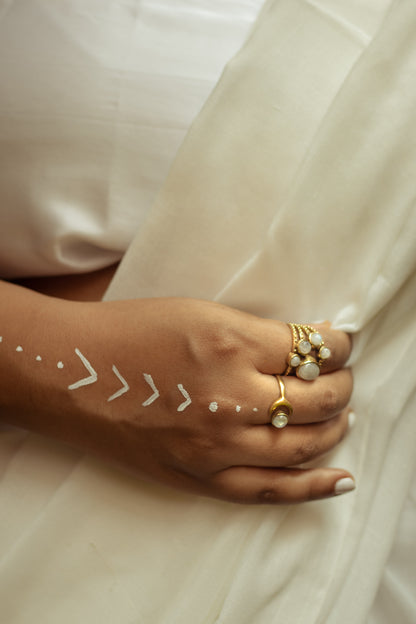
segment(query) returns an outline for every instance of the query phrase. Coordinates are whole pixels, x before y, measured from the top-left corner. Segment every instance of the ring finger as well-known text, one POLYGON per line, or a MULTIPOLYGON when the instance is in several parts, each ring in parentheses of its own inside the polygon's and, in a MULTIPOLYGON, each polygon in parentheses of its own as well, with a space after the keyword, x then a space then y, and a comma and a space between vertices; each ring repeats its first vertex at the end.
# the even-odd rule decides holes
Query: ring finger
POLYGON ((348 430, 348 416, 350 411, 347 407, 342 413, 327 421, 299 426, 288 426, 279 431, 270 426, 253 426, 247 429, 239 435, 232 461, 233 465, 240 465, 266 467, 280 467, 295 466, 312 460, 326 453, 340 442, 348 430))
MULTIPOLYGON (((349 403, 353 387, 353 377, 350 369, 341 369, 319 377, 312 383, 300 380, 294 377, 281 377, 284 390, 284 398, 291 404, 293 411, 289 419, 290 425, 299 425, 319 422, 327 420, 340 413, 349 403)), ((260 379, 261 384, 257 383, 256 392, 259 397, 255 411, 247 413, 247 423, 260 425, 270 423, 270 417, 269 410, 274 401, 281 398, 281 389, 275 376, 269 375, 262 375, 260 379)))

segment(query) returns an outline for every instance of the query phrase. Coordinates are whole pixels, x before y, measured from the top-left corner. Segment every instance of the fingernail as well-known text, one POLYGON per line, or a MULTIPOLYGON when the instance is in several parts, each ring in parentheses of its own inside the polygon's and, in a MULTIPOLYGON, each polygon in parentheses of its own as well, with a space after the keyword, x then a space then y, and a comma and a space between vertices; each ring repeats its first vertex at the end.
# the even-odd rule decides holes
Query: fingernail
POLYGON ((335 485, 334 491, 335 495, 340 495, 354 490, 356 486, 355 482, 352 478, 346 477, 347 478, 342 478, 337 481, 335 485))
POLYGON ((348 420, 349 428, 350 428, 354 427, 356 420, 356 416, 355 412, 351 410, 348 415, 348 420))

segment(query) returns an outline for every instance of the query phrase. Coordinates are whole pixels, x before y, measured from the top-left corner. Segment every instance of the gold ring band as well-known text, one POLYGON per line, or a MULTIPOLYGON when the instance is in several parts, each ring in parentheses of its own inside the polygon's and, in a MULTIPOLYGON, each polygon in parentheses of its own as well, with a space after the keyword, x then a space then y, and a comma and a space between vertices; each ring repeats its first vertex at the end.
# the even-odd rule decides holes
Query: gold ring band
POLYGON ((277 428, 280 429, 284 428, 288 423, 290 417, 293 413, 293 408, 291 404, 285 397, 285 387, 281 377, 277 375, 276 378, 279 384, 281 394, 280 398, 273 402, 269 409, 269 415, 272 425, 277 428))

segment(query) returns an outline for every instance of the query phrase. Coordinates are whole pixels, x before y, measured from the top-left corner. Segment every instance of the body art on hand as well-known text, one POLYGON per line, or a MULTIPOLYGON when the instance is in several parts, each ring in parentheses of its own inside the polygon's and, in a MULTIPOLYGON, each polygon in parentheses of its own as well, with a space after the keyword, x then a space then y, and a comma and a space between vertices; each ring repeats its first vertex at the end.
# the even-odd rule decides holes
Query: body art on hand
POLYGON ((90 374, 90 376, 82 379, 68 386, 68 390, 73 390, 78 388, 82 386, 88 385, 97 382, 98 376, 96 372, 89 362, 77 347, 75 352, 81 360, 83 364, 87 370, 90 374))
POLYGON ((122 388, 121 388, 107 399, 108 402, 112 401, 117 398, 128 392, 130 388, 127 382, 126 381, 119 372, 116 366, 114 365, 113 364, 112 369, 114 373, 118 378, 122 384, 122 388))
POLYGON ((188 393, 185 389, 182 384, 178 384, 177 386, 179 390, 186 400, 182 403, 181 403, 177 409, 177 411, 181 412, 185 410, 191 403, 192 402, 190 397, 188 393))
MULTIPOLYGON (((89 374, 89 375, 69 385, 68 389, 72 391, 82 387, 96 383, 98 380, 98 374, 89 361, 78 348, 75 348, 75 353, 79 358, 89 374)), ((106 402, 110 402, 126 394, 130 389, 129 384, 119 371, 117 367, 114 364, 111 369, 123 386, 108 398, 106 402)), ((152 395, 145 400, 142 404, 143 407, 147 407, 154 403, 160 397, 160 393, 151 375, 147 373, 143 373, 143 377, 152 390, 152 395)), ((183 412, 192 402, 191 396, 182 384, 177 384, 177 388, 185 400, 177 407, 177 412, 183 412)), ((214 401, 209 404, 209 410, 213 413, 218 411, 219 407, 218 402, 214 401)), ((56 365, 58 369, 62 370, 65 364, 59 360, 56 365)), ((37 355, 35 359, 38 363, 43 361, 42 355, 37 355)), ((23 352, 23 347, 19 344, 16 348, 16 352, 23 352)), ((240 412, 242 408, 240 405, 236 405, 236 412, 240 412)), ((0 344, 4 338, 0 335, 0 344)), ((258 411, 256 407, 252 411, 258 411)))
POLYGON ((153 394, 145 401, 142 404, 143 407, 146 407, 150 405, 156 400, 159 398, 160 394, 158 390, 155 385, 151 375, 146 373, 143 373, 145 380, 149 385, 151 388, 153 392, 153 394))

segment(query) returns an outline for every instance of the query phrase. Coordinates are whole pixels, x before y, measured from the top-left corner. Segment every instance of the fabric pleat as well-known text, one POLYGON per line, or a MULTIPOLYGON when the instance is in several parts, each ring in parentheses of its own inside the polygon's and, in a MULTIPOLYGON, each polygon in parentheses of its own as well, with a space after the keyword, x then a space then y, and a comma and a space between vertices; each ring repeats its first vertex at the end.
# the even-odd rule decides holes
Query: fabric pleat
POLYGON ((367 624, 415 472, 416 454, 414 351, 416 347, 416 224, 414 180, 415 134, 416 6, 412 0, 352 2, 321 0, 268 0, 247 43, 226 68, 224 74, 189 131, 157 199, 128 250, 105 297, 111 299, 176 295, 215 300, 269 318, 303 321, 327 319, 354 335, 353 366, 355 385, 352 402, 357 415, 356 426, 336 449, 315 464, 347 467, 357 478, 357 491, 344 497, 295 506, 249 507, 188 495, 134 479, 33 437, 11 432, 7 438, 10 456, 0 494, 1 510, 8 501, 17 524, 0 560, 0 602, 5 620, 14 624, 89 622, 132 624, 298 624, 367 624), (35 480, 44 481, 45 465, 57 467, 37 495, 29 495, 35 480), (13 495, 20 486, 20 511, 13 495), (26 484, 29 465, 32 485, 26 484))

